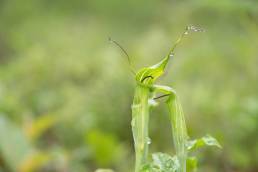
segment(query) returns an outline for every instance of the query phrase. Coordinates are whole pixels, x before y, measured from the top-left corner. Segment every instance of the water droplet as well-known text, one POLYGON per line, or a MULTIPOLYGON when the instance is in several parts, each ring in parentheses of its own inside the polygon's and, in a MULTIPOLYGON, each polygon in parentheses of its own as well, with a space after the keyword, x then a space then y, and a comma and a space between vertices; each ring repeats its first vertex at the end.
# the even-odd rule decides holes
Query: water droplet
POLYGON ((175 55, 173 53, 169 55, 170 57, 171 58, 175 55))
POLYGON ((187 30, 185 33, 184 31, 184 35, 188 35, 189 33, 187 30))
POLYGON ((151 144, 151 140, 148 136, 147 140, 147 144, 150 145, 151 144))

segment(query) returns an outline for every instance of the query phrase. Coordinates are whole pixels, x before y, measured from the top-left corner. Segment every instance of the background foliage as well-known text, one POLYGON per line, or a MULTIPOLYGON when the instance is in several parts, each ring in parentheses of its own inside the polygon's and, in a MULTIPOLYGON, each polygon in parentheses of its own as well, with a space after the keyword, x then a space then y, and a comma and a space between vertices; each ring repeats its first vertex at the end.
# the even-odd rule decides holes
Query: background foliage
MULTIPOLYGON (((200 172, 253 172, 258 171, 258 69, 258 2, 254 0, 195 0, 191 1, 167 0, 156 1, 152 0, 132 0, 128 1, 114 0, 105 1, 63 0, 50 1, 46 0, 0 0, 0 171, 4 172, 19 171, 23 172, 34 171, 62 171, 91 172, 98 168, 113 168, 119 172, 130 172, 133 167, 133 144, 130 125, 131 115, 130 105, 132 101, 134 82, 126 61, 119 50, 106 40, 109 36, 118 41, 126 48, 137 68, 153 64, 166 55, 171 45, 187 25, 192 24, 206 29, 205 33, 190 35, 177 50, 167 75, 159 81, 176 89, 182 100, 190 135, 196 138, 207 133, 216 136, 223 146, 223 151, 203 150, 200 159, 201 167, 200 172)), ((167 151, 174 154, 167 113, 161 106, 152 113, 150 134, 152 139, 151 151, 167 151)))

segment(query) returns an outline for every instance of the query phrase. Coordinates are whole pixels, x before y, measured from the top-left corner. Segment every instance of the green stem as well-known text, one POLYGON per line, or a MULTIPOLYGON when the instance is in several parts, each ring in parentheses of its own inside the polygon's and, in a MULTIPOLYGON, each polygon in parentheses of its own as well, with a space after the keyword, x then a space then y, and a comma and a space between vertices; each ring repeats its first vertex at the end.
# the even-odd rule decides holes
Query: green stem
POLYGON ((149 88, 142 85, 137 85, 135 92, 134 99, 132 107, 132 124, 131 122, 133 134, 136 159, 135 162, 135 172, 139 172, 141 168, 147 161, 149 139, 148 134, 149 113, 149 108, 148 101, 150 92, 149 88))
POLYGON ((187 135, 187 131, 186 127, 185 120, 182 108, 177 96, 174 94, 172 94, 167 101, 168 106, 169 110, 171 123, 173 136, 174 145, 175 147, 176 153, 178 157, 180 165, 178 172, 186 172, 186 164, 187 152, 186 147, 187 135))

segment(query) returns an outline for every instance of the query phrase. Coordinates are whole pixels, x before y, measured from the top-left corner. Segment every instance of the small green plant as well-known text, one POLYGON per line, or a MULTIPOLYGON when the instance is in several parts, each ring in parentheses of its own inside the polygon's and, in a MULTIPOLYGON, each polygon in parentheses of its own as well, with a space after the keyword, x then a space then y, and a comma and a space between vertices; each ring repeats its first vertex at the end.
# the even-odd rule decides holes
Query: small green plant
POLYGON ((131 65, 129 57, 123 48, 116 42, 112 40, 111 41, 118 45, 123 50, 127 56, 131 69, 135 75, 136 83, 134 98, 132 106, 132 119, 131 123, 134 141, 135 153, 135 172, 192 172, 196 171, 197 163, 197 157, 190 157, 188 153, 206 145, 221 147, 216 139, 208 135, 199 139, 194 140, 190 140, 188 136, 183 110, 175 90, 170 87, 161 85, 156 85, 155 81, 163 74, 168 62, 173 55, 176 47, 181 41, 183 37, 191 32, 198 32, 203 30, 190 25, 181 35, 171 49, 166 57, 164 58, 158 63, 152 66, 143 68, 136 73, 131 65), (165 153, 156 153, 152 154, 152 162, 148 158, 148 149, 151 141, 148 134, 150 110, 153 106, 157 106, 158 104, 157 100, 161 98, 166 98, 166 102, 169 113, 170 120, 172 131, 173 139, 176 155, 172 156, 165 153), (161 93, 163 95, 156 96, 161 93))

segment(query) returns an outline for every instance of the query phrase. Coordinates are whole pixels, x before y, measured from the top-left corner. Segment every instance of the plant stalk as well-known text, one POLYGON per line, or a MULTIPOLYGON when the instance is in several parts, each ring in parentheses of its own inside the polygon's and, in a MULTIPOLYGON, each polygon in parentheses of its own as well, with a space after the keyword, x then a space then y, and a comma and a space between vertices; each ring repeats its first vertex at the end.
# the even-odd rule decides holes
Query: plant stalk
POLYGON ((139 172, 142 166, 147 162, 148 148, 149 140, 148 133, 149 113, 149 108, 148 101, 150 92, 149 88, 143 85, 138 84, 136 87, 133 103, 132 108, 132 120, 131 124, 133 133, 135 152, 135 172, 139 172))
POLYGON ((167 101, 167 103, 169 110, 170 118, 172 129, 173 139, 176 152, 177 155, 179 160, 180 166, 178 172, 186 172, 186 163, 187 155, 186 144, 188 136, 187 137, 187 132, 185 120, 183 111, 180 103, 177 96, 174 94, 172 94, 167 101))

